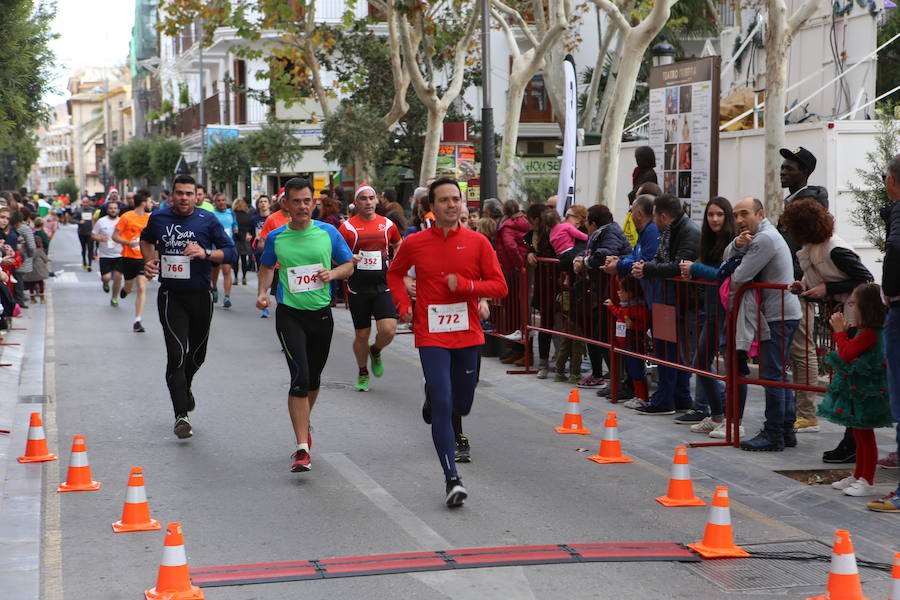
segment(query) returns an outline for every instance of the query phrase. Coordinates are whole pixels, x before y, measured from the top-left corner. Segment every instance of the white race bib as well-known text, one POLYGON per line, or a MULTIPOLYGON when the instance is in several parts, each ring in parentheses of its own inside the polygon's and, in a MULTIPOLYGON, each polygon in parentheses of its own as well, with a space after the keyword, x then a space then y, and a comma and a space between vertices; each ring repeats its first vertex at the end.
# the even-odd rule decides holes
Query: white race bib
POLYGON ((469 329, 468 316, 468 304, 465 302, 450 304, 434 304, 428 306, 428 324, 429 332, 434 333, 445 332, 466 331, 469 329))
POLYGON ((616 324, 615 336, 621 338, 625 338, 627 331, 627 327, 626 323, 621 321, 617 321, 616 324))
POLYGON ((182 255, 161 255, 161 267, 160 276, 164 278, 177 279, 190 279, 190 257, 182 255))
POLYGON ((291 267, 287 268, 287 274, 289 285, 290 293, 299 293, 317 290, 324 288, 323 283, 317 274, 323 268, 321 264, 308 265, 291 267))
POLYGON ((107 243, 107 248, 111 250, 115 250, 118 249, 119 245, 117 242, 115 242, 111 237, 107 239, 106 245, 107 243))
POLYGON ((93 212, 85 211, 81 213, 81 218, 82 220, 91 221, 93 216, 93 212))
POLYGON ((358 269, 363 270, 369 270, 378 271, 382 270, 382 253, 379 251, 360 251, 361 259, 357 266, 358 269))

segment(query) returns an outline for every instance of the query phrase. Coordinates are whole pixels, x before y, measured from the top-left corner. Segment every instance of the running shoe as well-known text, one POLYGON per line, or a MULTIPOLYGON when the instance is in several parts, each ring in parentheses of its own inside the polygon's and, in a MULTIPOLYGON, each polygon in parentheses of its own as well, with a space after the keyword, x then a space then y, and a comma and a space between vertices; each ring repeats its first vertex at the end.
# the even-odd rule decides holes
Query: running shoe
POLYGON ((762 429, 754 438, 740 443, 740 449, 747 451, 753 451, 776 452, 783 451, 785 446, 782 438, 769 433, 762 429))
POLYGON ((690 409, 685 413, 677 416, 672 420, 678 424, 694 424, 702 422, 706 417, 705 412, 700 410, 690 409))
POLYGON ((232 304, 229 296, 224 296, 223 308, 228 309, 232 307, 232 304))
POLYGON ((691 425, 690 430, 695 433, 708 434, 717 428, 718 424, 711 417, 707 417, 698 423, 691 425))
POLYGON ((145 332, 145 328, 143 326, 141 321, 135 321, 133 325, 133 329, 134 333, 145 332))
POLYGON ((307 472, 311 470, 311 459, 308 451, 301 449, 297 449, 292 456, 292 461, 291 472, 297 473, 300 472, 307 472))
POLYGON ((597 388, 606 384, 606 380, 602 378, 598 378, 593 376, 589 374, 577 382, 577 387, 585 389, 593 388, 597 388))
POLYGON ((373 375, 377 377, 381 377, 384 372, 382 357, 380 351, 377 355, 372 352, 372 345, 369 349, 369 354, 371 359, 372 371, 373 375))
POLYGON ((817 417, 812 417, 808 418, 804 417, 798 417, 795 421, 793 428, 796 433, 812 433, 820 431, 820 426, 817 417))
POLYGON ((857 482, 857 478, 852 475, 844 478, 831 484, 831 488, 838 490, 843 490, 848 488, 857 482))
POLYGON ((111 306, 114 307, 118 307, 119 303, 117 298, 111 298, 110 303, 111 306))
POLYGON ((455 461, 458 463, 467 463, 471 462, 469 439, 463 435, 458 435, 456 438, 456 442, 455 461))
POLYGON ((626 401, 622 404, 626 408, 634 410, 648 405, 650 403, 640 398, 634 398, 626 401))
POLYGON ((110 286, 108 281, 104 281, 103 283, 102 281, 102 288, 105 294, 110 292, 110 286))
POLYGON ((843 490, 844 495, 859 497, 876 495, 876 486, 868 483, 865 479, 861 478, 843 490))
POLYGON ((900 497, 895 492, 891 492, 886 496, 876 501, 871 501, 866 504, 866 507, 870 510, 881 512, 889 512, 897 514, 900 514, 900 497))
POLYGON ((120 298, 125 299, 128 294, 128 293, 124 288, 120 290, 120 298))
POLYGON ((675 410, 659 406, 654 406, 651 404, 647 404, 647 405, 639 407, 635 409, 638 414, 643 415, 649 416, 664 415, 671 415, 675 413, 675 410))
POLYGON ((192 427, 187 415, 184 415, 177 418, 176 419, 173 429, 174 434, 180 439, 185 439, 192 436, 192 427))
POLYGON ((878 461, 877 462, 878 467, 885 469, 896 469, 900 468, 900 464, 898 464, 898 452, 890 452, 887 457, 878 461))
POLYGON ((450 508, 457 508, 462 506, 467 497, 467 492, 459 477, 447 480, 446 485, 446 505, 450 508))
MULTIPOLYGON (((709 433, 709 437, 716 439, 726 439, 727 432, 726 423, 724 422, 717 424, 715 428, 709 433)), ((739 435, 742 439, 745 435, 745 429, 743 425, 739 425, 739 435)))
POLYGON ((355 387, 358 391, 365 392, 369 391, 369 376, 367 375, 359 374, 357 378, 357 382, 355 387))
POLYGON ((269 316, 269 311, 268 309, 264 309, 261 311, 260 318, 268 318, 269 316))
POLYGON ((92 268, 91 266, 87 266, 87 269, 85 269, 89 272, 92 272, 92 268))
POLYGON ((212 299, 213 303, 217 303, 218 301, 218 290, 214 287, 211 291, 212 299))

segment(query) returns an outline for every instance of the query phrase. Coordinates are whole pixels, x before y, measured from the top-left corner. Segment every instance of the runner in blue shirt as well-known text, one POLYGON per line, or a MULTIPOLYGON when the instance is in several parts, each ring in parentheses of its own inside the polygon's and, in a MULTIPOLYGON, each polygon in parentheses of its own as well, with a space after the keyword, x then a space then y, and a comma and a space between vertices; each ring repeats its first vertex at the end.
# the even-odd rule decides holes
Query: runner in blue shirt
POLYGON ((145 262, 144 273, 148 278, 159 276, 160 286, 157 301, 159 315, 165 339, 167 354, 166 380, 175 413, 174 434, 182 440, 193 435, 188 413, 196 407, 190 383, 204 361, 212 316, 212 303, 210 297, 210 273, 214 264, 231 263, 235 257, 234 242, 210 212, 195 208, 196 185, 192 176, 178 175, 174 181, 171 210, 157 211, 152 214, 141 234, 141 252, 145 262))
MULTIPOLYGON (((211 276, 211 286, 213 303, 218 303, 218 292, 217 287, 219 272, 221 270, 223 277, 224 296, 223 303, 223 308, 229 309, 232 305, 230 295, 233 281, 232 272, 232 261, 213 266, 211 276)), ((222 193, 217 193, 214 198, 214 209, 213 213, 220 223, 228 236, 232 239, 238 228, 236 219, 232 210, 229 206, 227 197, 222 193)))

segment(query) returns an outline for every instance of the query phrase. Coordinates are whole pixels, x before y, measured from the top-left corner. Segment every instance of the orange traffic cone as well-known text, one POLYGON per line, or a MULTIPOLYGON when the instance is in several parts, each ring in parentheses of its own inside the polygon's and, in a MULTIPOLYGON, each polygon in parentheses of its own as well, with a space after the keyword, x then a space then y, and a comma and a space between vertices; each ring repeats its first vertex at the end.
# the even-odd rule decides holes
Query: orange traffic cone
POLYGON ((720 486, 716 488, 702 542, 686 545, 696 551, 704 558, 748 557, 750 554, 734 544, 733 538, 728 495, 728 487, 720 486))
POLYGON ((203 600, 204 594, 198 587, 191 585, 180 523, 170 523, 167 527, 162 560, 159 568, 156 586, 144 592, 146 600, 203 600))
MULTIPOLYGON (((863 595, 854 551, 849 532, 845 530, 836 530, 831 563, 825 594, 806 600, 868 600, 863 595)), ((896 565, 894 569, 896 574, 896 565)))
POLYGON ((80 435, 76 435, 73 440, 67 477, 66 481, 58 486, 57 492, 84 491, 91 491, 100 489, 101 483, 92 480, 91 472, 89 464, 85 440, 84 436, 80 435))
POLYGON ((608 412, 605 424, 604 438, 600 443, 599 449, 597 454, 587 457, 588 459, 601 464, 612 463, 630 463, 635 462, 622 454, 617 431, 617 418, 615 412, 608 412))
POLYGON ((564 416, 563 425, 554 429, 559 433, 564 434, 575 434, 590 435, 591 431, 583 427, 580 406, 580 398, 578 388, 571 390, 569 395, 566 414, 564 416))
POLYGON ((52 461, 57 459, 56 455, 49 452, 42 423, 41 417, 39 412, 31 412, 30 423, 25 455, 17 458, 20 463, 26 463, 52 461))
POLYGON ((671 507, 682 506, 706 506, 705 502, 694 495, 691 478, 687 450, 683 445, 675 448, 674 458, 668 490, 665 496, 657 497, 656 500, 665 506, 671 507))
POLYGON ((121 520, 112 524, 112 528, 116 533, 154 530, 158 530, 162 527, 159 522, 151 518, 144 486, 144 481, 141 467, 132 467, 129 479, 121 520))
POLYGON ((900 553, 895 553, 894 558, 892 572, 893 583, 891 590, 891 596, 886 600, 900 600, 900 553))

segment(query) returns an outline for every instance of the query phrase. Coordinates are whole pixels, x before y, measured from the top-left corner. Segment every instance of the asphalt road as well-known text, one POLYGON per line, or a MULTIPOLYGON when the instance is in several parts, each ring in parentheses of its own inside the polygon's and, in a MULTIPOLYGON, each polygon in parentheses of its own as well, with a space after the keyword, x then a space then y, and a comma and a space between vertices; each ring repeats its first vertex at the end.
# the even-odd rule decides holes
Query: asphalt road
MULTIPOLYGON (((133 298, 113 309, 100 289, 99 274, 80 270, 74 227, 62 228, 52 244, 53 267, 64 274, 52 283, 48 330, 53 335, 54 363, 47 386, 54 391, 60 453, 59 476, 65 477, 72 434, 86 435, 93 476, 104 485, 97 493, 49 494, 44 526, 61 540, 58 550, 44 551, 46 598, 134 599, 154 584, 163 541, 162 532, 113 534, 110 524, 119 519, 130 466, 143 466, 151 512, 160 522, 182 522, 190 567, 492 546, 627 541, 698 541, 703 534, 707 508, 664 509, 653 500, 665 491, 673 446, 685 439, 685 429, 632 413, 585 394, 585 418, 594 433, 591 437, 557 435, 551 427, 560 424, 567 387, 507 374, 495 359, 485 359, 475 406, 464 427, 472 442, 473 462, 459 467, 471 496, 463 509, 451 512, 443 504, 444 483, 427 427, 420 418, 422 375, 410 335, 400 336, 385 352, 386 376, 372 380, 370 393, 356 393, 350 315, 341 308, 334 309, 336 326, 321 395, 314 411, 313 471, 301 475, 288 472, 294 446, 286 406, 288 371, 274 335, 274 319, 262 320, 253 306, 256 286, 235 286, 232 310, 215 309, 207 360, 192 386, 197 400, 193 438, 179 442, 172 433, 173 415, 163 378, 165 354, 155 303, 157 284, 150 284, 143 335, 131 332, 133 298), (624 449, 639 459, 632 465, 598 465, 584 459, 599 443, 603 413, 610 408, 619 412, 624 449)), ((707 599, 733 597, 685 565, 661 562, 527 566, 267 584, 205 590, 209 599, 378 598, 528 599, 537 598, 707 599)), ((800 521, 804 506, 777 512, 762 488, 798 495, 808 489, 771 472, 773 457, 756 455, 757 465, 742 464, 752 457, 731 449, 698 449, 691 452, 697 490, 708 501, 714 485, 734 484, 732 517, 738 541, 767 541, 816 537, 831 543, 829 530, 846 524, 800 521)), ((857 521, 870 524, 872 548, 881 553, 885 528, 900 531, 896 519, 861 511, 857 500, 844 504, 857 521)), ((824 588, 780 589, 767 595, 802 599, 824 588)), ((884 596, 886 581, 866 586, 869 594, 884 596)), ((808 455, 833 445, 834 429, 808 455)))

